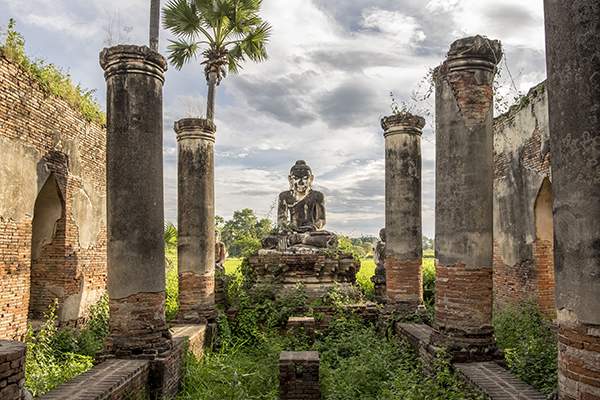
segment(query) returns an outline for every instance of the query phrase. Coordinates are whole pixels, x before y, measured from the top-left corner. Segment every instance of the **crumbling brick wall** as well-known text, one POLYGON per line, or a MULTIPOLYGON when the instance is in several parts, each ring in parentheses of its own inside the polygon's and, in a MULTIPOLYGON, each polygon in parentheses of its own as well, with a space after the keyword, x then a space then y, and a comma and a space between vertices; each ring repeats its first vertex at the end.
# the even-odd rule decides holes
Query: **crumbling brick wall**
POLYGON ((26 330, 27 314, 31 317, 40 316, 56 298, 59 304, 58 315, 62 321, 73 321, 83 317, 87 306, 104 294, 106 277, 105 168, 106 135, 104 127, 88 121, 65 101, 48 94, 24 69, 0 56, 0 152, 3 156, 0 176, 0 338, 21 339, 26 330), (53 200, 45 204, 39 193, 49 193, 53 200), (57 218, 42 219, 48 209, 52 209, 57 218), (46 231, 41 233, 37 226, 43 226, 46 231), (32 245, 36 256, 32 262, 32 245), (42 238, 32 243, 32 237, 42 238), (39 224, 33 223, 37 214, 39 224))
POLYGON ((544 313, 550 316, 555 315, 554 296, 554 279, 551 180, 547 96, 544 82, 531 89, 519 106, 515 106, 495 120, 494 131, 494 283, 495 306, 501 309, 511 303, 520 304, 524 301, 535 298, 544 313))

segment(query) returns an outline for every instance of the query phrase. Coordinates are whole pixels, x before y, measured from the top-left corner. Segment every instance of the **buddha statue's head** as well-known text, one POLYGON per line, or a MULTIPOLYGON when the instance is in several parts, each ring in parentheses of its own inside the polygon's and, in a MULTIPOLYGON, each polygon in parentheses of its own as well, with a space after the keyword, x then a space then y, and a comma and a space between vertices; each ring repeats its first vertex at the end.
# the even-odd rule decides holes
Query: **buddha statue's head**
POLYGON ((291 169, 288 178, 290 186, 290 191, 296 194, 302 194, 306 195, 312 189, 313 177, 310 167, 302 160, 298 160, 295 164, 291 169))

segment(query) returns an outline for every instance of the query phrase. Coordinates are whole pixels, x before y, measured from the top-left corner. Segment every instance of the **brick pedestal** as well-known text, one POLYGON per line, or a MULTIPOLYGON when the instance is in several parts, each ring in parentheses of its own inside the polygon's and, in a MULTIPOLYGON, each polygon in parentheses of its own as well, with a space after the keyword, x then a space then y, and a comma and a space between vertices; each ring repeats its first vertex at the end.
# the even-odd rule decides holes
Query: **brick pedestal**
POLYGON ((0 340, 0 398, 4 400, 20 400, 24 389, 26 355, 27 347, 25 343, 13 341, 0 340))
POLYGON ((317 351, 308 351, 300 352, 282 351, 280 356, 279 367, 279 379, 280 385, 279 390, 280 400, 320 400, 319 375, 319 355, 317 351))

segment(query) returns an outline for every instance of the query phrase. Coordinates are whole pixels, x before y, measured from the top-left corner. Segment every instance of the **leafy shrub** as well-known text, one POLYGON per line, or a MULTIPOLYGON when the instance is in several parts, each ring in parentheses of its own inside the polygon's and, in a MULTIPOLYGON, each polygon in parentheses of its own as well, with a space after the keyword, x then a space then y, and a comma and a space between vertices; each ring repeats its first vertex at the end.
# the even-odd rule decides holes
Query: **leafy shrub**
POLYGON ((434 258, 432 257, 424 256, 422 259, 423 281, 423 295, 425 306, 429 309, 433 309, 435 301, 435 271, 434 258))
POLYGON ((364 295, 364 299, 367 301, 371 301, 374 299, 375 295, 374 283, 370 279, 374 274, 375 264, 372 258, 368 259, 361 259, 361 265, 360 269, 356 275, 356 281, 358 285, 361 289, 364 295))
POLYGON ((79 334, 68 329, 59 332, 56 326, 56 301, 44 315, 47 320, 37 331, 29 329, 26 336, 27 345, 26 376, 25 385, 33 397, 37 397, 53 389, 61 384, 86 371, 92 367, 93 353, 102 348, 106 335, 100 337, 104 332, 108 333, 108 318, 105 314, 105 304, 107 312, 108 301, 105 296, 92 311, 92 317, 84 329, 79 334))
POLYGON ((557 341, 550 331, 547 325, 548 319, 533 300, 525 302, 521 308, 512 304, 505 309, 495 314, 494 320, 495 334, 499 347, 505 350, 509 369, 516 377, 528 383, 544 394, 549 394, 555 390, 557 386, 558 354, 557 341))

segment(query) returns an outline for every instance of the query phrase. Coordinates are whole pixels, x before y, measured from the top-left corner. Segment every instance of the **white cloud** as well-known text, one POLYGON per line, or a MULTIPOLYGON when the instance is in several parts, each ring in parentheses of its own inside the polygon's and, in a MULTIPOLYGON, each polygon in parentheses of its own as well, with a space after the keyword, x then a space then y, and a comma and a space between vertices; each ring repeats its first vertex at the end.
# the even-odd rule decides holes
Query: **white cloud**
POLYGON ((425 39, 425 34, 419 29, 419 25, 415 18, 404 15, 397 11, 389 11, 374 7, 363 11, 362 16, 362 26, 366 28, 371 28, 379 30, 383 34, 385 34, 387 40, 392 40, 397 43, 401 43, 405 45, 409 45, 413 47, 425 39))

